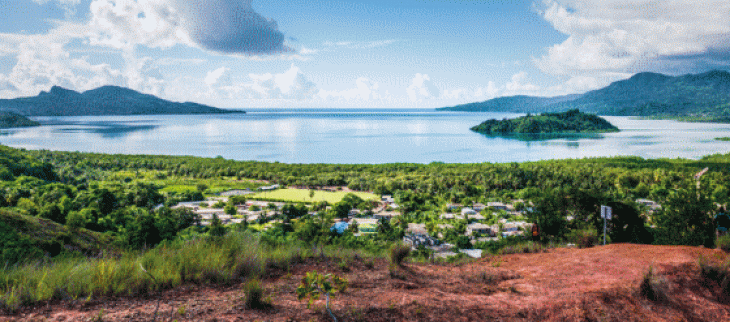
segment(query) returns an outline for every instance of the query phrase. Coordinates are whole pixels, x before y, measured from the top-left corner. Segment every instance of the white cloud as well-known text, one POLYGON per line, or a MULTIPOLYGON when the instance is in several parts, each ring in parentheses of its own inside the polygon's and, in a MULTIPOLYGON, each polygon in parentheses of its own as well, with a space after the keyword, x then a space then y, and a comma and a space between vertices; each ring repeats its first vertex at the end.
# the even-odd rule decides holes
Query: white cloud
POLYGON ((413 79, 410 86, 406 89, 409 99, 413 102, 419 101, 423 99, 430 99, 439 97, 440 93, 439 89, 434 85, 430 78, 428 74, 417 73, 413 79))
POLYGON ((390 97, 388 94, 382 92, 379 83, 373 81, 365 77, 360 77, 355 80, 356 87, 339 91, 320 90, 318 94, 319 98, 323 100, 344 101, 359 101, 359 103, 365 103, 372 100, 382 100, 390 97))
POLYGON ((504 95, 507 96, 518 95, 533 94, 541 88, 527 81, 527 73, 523 71, 513 75, 510 82, 506 83, 504 95))
POLYGON ((250 0, 96 0, 91 3, 91 26, 100 33, 93 39, 93 43, 107 45, 116 48, 128 47, 140 44, 152 47, 168 47, 178 44, 195 46, 222 53, 255 55, 277 53, 291 51, 284 43, 285 37, 278 29, 276 21, 263 17, 254 11, 250 0))
POLYGON ((227 86, 230 82, 230 78, 224 79, 223 82, 220 82, 221 79, 228 70, 226 67, 222 67, 215 70, 211 71, 208 72, 204 80, 204 81, 208 86, 212 86, 221 83, 225 83, 227 86))
POLYGON ((566 40, 549 48, 547 54, 534 60, 538 68, 550 74, 575 76, 579 75, 604 76, 610 73, 632 73, 649 70, 672 73, 701 71, 730 63, 730 18, 730 0, 711 0, 698 2, 679 0, 653 1, 639 0, 609 0, 603 1, 581 0, 546 0, 540 14, 557 30, 569 36, 566 40))

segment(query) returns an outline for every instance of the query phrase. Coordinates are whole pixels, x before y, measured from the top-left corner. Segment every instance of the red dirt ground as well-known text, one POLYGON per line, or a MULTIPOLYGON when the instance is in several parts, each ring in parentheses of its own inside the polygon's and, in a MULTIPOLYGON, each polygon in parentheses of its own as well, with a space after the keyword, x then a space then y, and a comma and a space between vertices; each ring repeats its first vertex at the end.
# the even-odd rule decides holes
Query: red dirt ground
POLYGON ((0 321, 91 321, 101 315, 103 321, 152 321, 158 304, 156 321, 333 321, 323 312, 324 302, 319 300, 311 309, 306 309, 306 303, 297 301, 294 291, 304 273, 312 269, 346 276, 350 282, 349 290, 333 298, 333 311, 340 321, 730 321, 730 306, 719 300, 719 285, 701 282, 697 262, 700 255, 719 261, 725 260, 726 255, 720 251, 698 247, 616 244, 585 249, 554 249, 547 253, 496 256, 461 265, 408 263, 392 278, 386 260, 378 260, 372 268, 367 267, 364 260, 355 259, 350 263, 348 272, 342 272, 336 262, 327 259, 313 260, 294 266, 289 274, 283 272, 267 279, 264 284, 274 306, 265 310, 244 309, 241 287, 187 286, 146 297, 130 298, 93 299, 89 302, 55 302, 24 309, 13 315, 0 315, 0 321), (650 265, 667 280, 668 300, 654 303, 638 295, 638 284, 650 265))

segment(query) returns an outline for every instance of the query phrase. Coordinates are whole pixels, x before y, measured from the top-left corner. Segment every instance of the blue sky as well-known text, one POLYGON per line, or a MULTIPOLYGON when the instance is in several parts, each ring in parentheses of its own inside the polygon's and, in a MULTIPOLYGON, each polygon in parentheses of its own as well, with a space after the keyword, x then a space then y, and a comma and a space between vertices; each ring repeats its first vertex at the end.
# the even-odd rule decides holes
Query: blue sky
POLYGON ((688 1, 603 0, 470 1, 464 0, 377 1, 271 0, 0 0, 0 99, 34 95, 55 85, 82 91, 105 85, 123 86, 177 101, 194 101, 221 107, 294 107, 423 108, 440 107, 517 94, 547 96, 586 92, 643 71, 680 74, 730 68, 730 0, 688 1))

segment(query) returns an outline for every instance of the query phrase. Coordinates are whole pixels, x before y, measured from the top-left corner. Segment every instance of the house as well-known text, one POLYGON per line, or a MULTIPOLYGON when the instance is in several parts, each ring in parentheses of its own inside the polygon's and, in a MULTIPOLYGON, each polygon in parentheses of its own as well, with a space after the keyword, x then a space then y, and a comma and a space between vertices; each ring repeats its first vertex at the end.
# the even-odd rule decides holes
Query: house
POLYGON ((482 203, 474 203, 472 206, 472 207, 475 211, 479 212, 485 209, 487 206, 482 203))
POLYGON ((393 197, 390 195, 384 195, 382 196, 381 197, 381 201, 387 204, 395 202, 393 197))
POLYGON ((495 236, 497 232, 497 228, 493 226, 488 225, 479 223, 475 223, 467 225, 465 235, 470 236, 477 234, 485 235, 490 236, 495 236))
POLYGON ((254 193, 249 189, 248 188, 243 190, 238 189, 225 191, 226 192, 222 192, 218 195, 227 197, 229 196, 233 196, 244 195, 254 193))
POLYGON ((427 235, 421 234, 408 234, 403 237, 404 244, 411 246, 414 250, 420 246, 436 246, 440 244, 440 241, 434 238, 427 235))
POLYGON ((412 223, 408 223, 408 228, 407 226, 406 233, 409 234, 415 234, 413 235, 419 234, 424 235, 428 235, 428 232, 425 226, 427 226, 424 224, 412 223))
POLYGON ((508 210, 507 207, 507 205, 501 202, 488 202, 487 205, 487 207, 489 207, 493 208, 497 210, 508 210))
POLYGON ((450 203, 446 205, 447 210, 451 211, 457 209, 461 208, 462 206, 463 205, 459 204, 450 203))
POLYGON ((476 215, 477 213, 474 209, 467 207, 465 207, 461 209, 461 215, 463 216, 472 215, 476 215))
POLYGON ((280 187, 280 185, 278 184, 274 184, 272 185, 259 187, 258 190, 266 191, 279 189, 280 187))
POLYGON ((353 217, 361 214, 361 211, 357 209, 352 209, 348 212, 348 216, 353 217))
POLYGON ((443 213, 445 214, 441 214, 440 217, 442 219, 448 220, 452 220, 455 219, 455 215, 451 213, 443 213))
POLYGON ((647 199, 635 199, 636 203, 646 207, 651 211, 655 211, 659 209, 661 209, 661 205, 660 205, 654 201, 647 199))
POLYGON ((470 220, 477 220, 475 221, 485 220, 486 218, 480 214, 474 214, 472 215, 467 215, 467 218, 470 220))
POLYGON ((385 211, 373 215, 373 218, 378 219, 384 219, 389 220, 395 217, 400 216, 400 213, 396 212, 391 212, 385 211))

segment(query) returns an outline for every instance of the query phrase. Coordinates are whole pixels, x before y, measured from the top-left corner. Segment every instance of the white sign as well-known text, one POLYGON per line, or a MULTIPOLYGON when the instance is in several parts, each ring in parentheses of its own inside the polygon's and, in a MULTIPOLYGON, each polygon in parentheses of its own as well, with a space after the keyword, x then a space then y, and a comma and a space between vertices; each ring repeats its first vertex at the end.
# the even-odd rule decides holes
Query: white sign
POLYGON ((612 219, 612 208, 607 206, 601 206, 601 218, 607 219, 610 220, 612 219))

